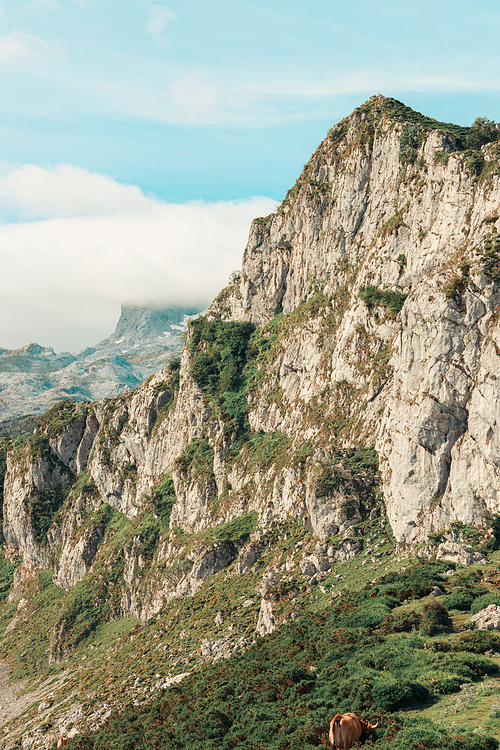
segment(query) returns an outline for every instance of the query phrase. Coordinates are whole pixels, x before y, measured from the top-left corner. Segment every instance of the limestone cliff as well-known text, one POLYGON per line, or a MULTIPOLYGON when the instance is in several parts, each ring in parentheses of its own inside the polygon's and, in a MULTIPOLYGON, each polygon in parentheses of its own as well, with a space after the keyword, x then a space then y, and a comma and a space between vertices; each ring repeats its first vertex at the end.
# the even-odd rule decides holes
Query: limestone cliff
MULTIPOLYGON (((109 577, 106 591, 112 614, 131 611, 146 620, 175 598, 194 594, 206 577, 237 561, 236 573, 255 565, 269 530, 288 519, 297 519, 326 546, 300 562, 304 576, 321 576, 337 560, 345 560, 361 549, 354 528, 365 517, 386 514, 399 543, 417 543, 454 521, 487 528, 490 515, 500 514, 500 401, 497 383, 500 374, 499 288, 500 145, 496 125, 477 133, 431 120, 386 97, 375 96, 331 130, 275 213, 252 223, 240 278, 220 293, 206 316, 191 323, 181 363, 160 371, 131 393, 78 406, 64 401, 40 419, 33 439, 10 449, 5 476, 4 535, 9 553, 22 555, 14 595, 33 572, 53 564, 56 584, 66 590, 93 576, 109 577)), ((64 607, 54 628, 52 659, 61 659, 70 643, 71 616, 64 607)), ((263 595, 259 633, 272 626, 272 607, 263 595)))

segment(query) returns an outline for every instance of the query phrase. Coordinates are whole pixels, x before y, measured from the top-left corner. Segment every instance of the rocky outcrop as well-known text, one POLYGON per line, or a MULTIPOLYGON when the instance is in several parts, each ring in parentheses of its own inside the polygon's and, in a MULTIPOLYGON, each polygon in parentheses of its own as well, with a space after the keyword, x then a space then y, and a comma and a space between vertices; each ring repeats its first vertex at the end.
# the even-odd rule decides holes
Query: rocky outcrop
POLYGON ((475 615, 470 618, 470 622, 474 624, 476 629, 484 629, 491 630, 500 628, 500 606, 492 604, 480 611, 475 615))

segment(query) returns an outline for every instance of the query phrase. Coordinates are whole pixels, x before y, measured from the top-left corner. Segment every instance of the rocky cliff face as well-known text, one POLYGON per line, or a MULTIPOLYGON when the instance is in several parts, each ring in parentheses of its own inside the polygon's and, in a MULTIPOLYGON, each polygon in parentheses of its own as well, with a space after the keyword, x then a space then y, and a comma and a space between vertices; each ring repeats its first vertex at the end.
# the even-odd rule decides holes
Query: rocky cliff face
MULTIPOLYGON (((9 450, 5 477, 4 534, 9 554, 23 555, 11 599, 34 572, 53 564, 56 584, 65 590, 100 579, 111 617, 131 611, 145 621, 175 599, 193 595, 207 577, 230 566, 234 576, 252 570, 270 543, 272 528, 297 521, 320 542, 315 550, 290 556, 277 573, 270 567, 260 585, 261 604, 257 633, 275 628, 273 593, 297 563, 307 581, 322 580, 335 562, 349 559, 363 548, 355 527, 364 519, 387 516, 399 545, 420 543, 453 521, 486 529, 500 510, 499 398, 500 358, 499 306, 500 148, 493 125, 484 144, 470 148, 470 130, 433 121, 379 95, 332 129, 274 215, 253 221, 240 278, 220 293, 205 317, 192 322, 180 364, 161 370, 133 392, 82 406, 63 401, 39 421, 35 437, 9 450)), ((73 643, 71 611, 63 606, 54 625, 51 659, 62 659, 73 643)))

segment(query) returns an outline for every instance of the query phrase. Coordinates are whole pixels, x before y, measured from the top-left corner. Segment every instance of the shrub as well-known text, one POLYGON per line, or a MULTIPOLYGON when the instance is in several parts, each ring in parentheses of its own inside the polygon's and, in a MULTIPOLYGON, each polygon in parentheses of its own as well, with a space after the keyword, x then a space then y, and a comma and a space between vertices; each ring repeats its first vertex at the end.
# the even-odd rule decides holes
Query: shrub
POLYGON ((377 453, 374 448, 362 448, 351 452, 346 452, 342 455, 333 456, 328 463, 323 464, 321 473, 318 478, 316 488, 316 497, 323 497, 331 496, 334 492, 340 489, 346 494, 357 494, 362 503, 370 505, 374 503, 380 482, 379 462, 377 453))
POLYGON ((214 479, 213 467, 214 457, 214 452, 207 439, 194 438, 181 456, 176 459, 175 464, 176 468, 184 473, 190 472, 192 478, 202 479, 209 481, 214 479))
POLYGON ((36 423, 36 429, 37 433, 44 433, 47 437, 52 438, 62 433, 67 426, 77 419, 81 424, 85 422, 87 414, 87 408, 82 409, 82 405, 73 401, 68 400, 64 400, 57 403, 42 416, 36 423))
POLYGON ((496 140, 499 138, 500 132, 496 130, 494 122, 485 117, 479 116, 474 121, 469 129, 465 138, 466 145, 468 149, 476 150, 480 149, 482 145, 496 140))
POLYGON ((238 390, 243 368, 246 362, 246 353, 253 327, 251 323, 225 322, 218 318, 211 321, 205 317, 194 320, 190 324, 192 335, 189 347, 195 354, 191 370, 193 377, 199 386, 209 398, 219 402, 227 391, 238 390))
POLYGON ((445 597, 443 601, 447 609, 450 610, 454 609, 455 610, 465 611, 469 610, 474 597, 473 593, 459 592, 453 592, 453 593, 445 597))
POLYGON ((422 611, 421 630, 422 634, 429 636, 450 630, 453 626, 447 610, 438 600, 434 599, 425 604, 422 611))
POLYGON ((400 708, 411 704, 428 700, 429 696, 429 690, 423 685, 417 682, 406 682, 389 678, 384 676, 375 680, 372 690, 372 695, 374 702, 384 710, 392 712, 400 708))
POLYGON ((388 574, 380 579, 377 583, 373 584, 370 589, 370 596, 390 595, 396 597, 399 601, 403 601, 409 598, 421 598, 429 594, 436 585, 442 586, 442 582, 439 573, 447 569, 449 563, 444 564, 440 563, 432 563, 420 563, 406 570, 388 574))
POLYGON ((159 518, 162 526, 165 531, 169 526, 170 517, 173 506, 176 500, 175 488, 171 473, 165 474, 161 482, 152 489, 152 499, 155 511, 159 518))
POLYGON ((500 651, 500 634, 492 631, 482 630, 476 630, 460 635, 455 647, 459 650, 467 651, 480 654, 483 654, 488 651, 500 651))
POLYGON ((47 533, 57 513, 64 501, 65 495, 62 487, 56 487, 55 489, 49 490, 45 490, 36 494, 33 500, 31 511, 31 521, 33 530, 35 537, 40 544, 45 544, 47 541, 47 533))
POLYGON ((415 124, 407 124, 403 129, 400 138, 400 145, 399 158, 404 163, 412 163, 416 160, 417 151, 422 139, 421 132, 419 126, 415 124))
POLYGON ((401 717, 392 721, 388 731, 389 736, 387 741, 382 739, 382 743, 377 743, 378 750, 429 750, 497 750, 498 742, 491 737, 479 734, 455 731, 449 734, 444 730, 422 716, 416 717, 401 717))
POLYGON ((242 515, 213 529, 209 536, 221 541, 230 541, 236 543, 246 541, 250 535, 257 528, 258 515, 256 511, 252 511, 242 515))
POLYGON ((369 285, 360 290, 359 295, 362 300, 370 310, 375 306, 381 306, 385 308, 389 317, 394 318, 401 310, 408 294, 402 293, 398 291, 387 289, 383 290, 371 285, 369 285))
POLYGON ((401 632, 409 632, 420 627, 421 619, 421 615, 417 612, 413 610, 407 610, 403 609, 396 612, 392 612, 386 619, 383 624, 386 632, 398 633, 401 632))
POLYGON ((433 669, 432 671, 423 672, 420 676, 423 684, 433 693, 443 695, 459 691, 461 686, 467 678, 464 675, 446 671, 433 669))
POLYGON ((288 458, 290 445, 291 441, 285 433, 279 431, 267 433, 261 430, 253 433, 248 444, 249 457, 252 468, 267 469, 271 464, 282 460, 283 462, 288 458))

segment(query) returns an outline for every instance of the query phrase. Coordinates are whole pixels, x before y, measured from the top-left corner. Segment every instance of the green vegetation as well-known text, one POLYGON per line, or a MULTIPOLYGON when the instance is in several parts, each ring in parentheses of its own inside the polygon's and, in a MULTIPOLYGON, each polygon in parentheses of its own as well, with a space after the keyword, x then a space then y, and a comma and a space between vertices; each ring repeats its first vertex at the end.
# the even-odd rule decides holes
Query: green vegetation
POLYGON ((167 472, 162 479, 153 489, 151 495, 154 509, 160 520, 163 531, 168 531, 171 512, 176 499, 175 488, 171 473, 167 472))
POLYGON ((400 138, 400 145, 399 158, 404 163, 413 163, 416 158, 418 148, 422 141, 422 133, 419 126, 416 124, 407 124, 403 129, 400 138))
POLYGON ((472 279, 470 277, 471 262, 468 261, 461 264, 459 268, 459 274, 454 276, 446 282, 443 288, 446 298, 452 301, 459 312, 464 312, 466 308, 465 301, 463 295, 468 288, 473 285, 472 279))
MULTIPOLYGON (((421 710, 432 706, 441 696, 459 691, 464 683, 475 684, 484 676, 497 673, 498 664, 478 654, 477 634, 467 633, 455 639, 456 650, 452 652, 431 648, 433 641, 425 636, 403 633, 387 633, 386 623, 394 615, 403 596, 411 590, 416 601, 432 588, 444 566, 431 563, 420 563, 386 582, 400 595, 396 597, 381 592, 372 584, 357 591, 350 590, 320 610, 307 604, 300 618, 252 645, 246 651, 218 664, 208 664, 159 696, 151 704, 134 710, 130 707, 112 717, 99 731, 71 739, 68 750, 140 750, 152 747, 174 749, 201 745, 204 749, 281 750, 303 750, 328 747, 328 723, 335 712, 353 711, 372 721, 378 720, 380 725, 371 738, 381 750, 411 749, 496 750, 499 744, 486 734, 471 734, 459 728, 451 731, 432 723, 421 710)), ((486 634, 486 640, 478 649, 491 644, 491 634, 486 634)))
POLYGON ((486 276, 491 283, 496 284, 500 284, 500 237, 497 233, 487 237, 476 250, 476 254, 481 258, 481 267, 486 276))
POLYGON ((7 466, 6 460, 9 444, 7 440, 0 438, 0 543, 3 543, 3 510, 4 488, 4 482, 7 466))
POLYGON ((414 124, 427 131, 436 129, 452 134, 458 141, 457 148, 464 148, 469 128, 451 123, 441 122, 418 112, 405 105, 401 102, 392 98, 388 98, 384 105, 384 112, 389 118, 407 124, 405 125, 414 124))
POLYGON ((257 526, 258 519, 258 515, 256 511, 252 511, 221 525, 220 525, 211 530, 207 536, 207 540, 228 541, 236 544, 241 543, 247 540, 250 534, 254 532, 257 526))
POLYGON ((218 318, 212 320, 202 317, 190 322, 191 336, 189 346, 194 355, 191 370, 193 377, 206 396, 215 406, 226 425, 225 436, 232 437, 233 442, 231 455, 235 458, 238 454, 242 444, 248 437, 250 431, 247 416, 248 409, 246 395, 250 374, 245 368, 250 356, 250 340, 254 329, 250 323, 225 322, 218 318))
POLYGON ((197 383, 209 399, 219 403, 224 408, 226 394, 235 393, 241 385, 242 373, 246 360, 246 353, 250 337, 253 331, 253 326, 249 323, 225 322, 218 318, 212 320, 202 317, 190 322, 191 336, 189 347, 194 354, 194 358, 192 366, 192 374, 197 383))
POLYGON ((59 486, 51 490, 37 491, 34 496, 31 508, 31 518, 32 526, 35 537, 40 544, 46 544, 47 540, 47 533, 55 517, 65 500, 65 492, 63 487, 59 486))
POLYGON ((431 636, 440 633, 450 631, 452 623, 447 610, 437 599, 434 599, 424 605, 420 626, 420 629, 423 635, 431 636))
POLYGON ((167 380, 157 384, 153 387, 153 392, 155 396, 161 395, 161 399, 159 402, 161 405, 152 428, 152 433, 156 432, 160 425, 167 416, 172 406, 175 402, 179 390, 180 380, 180 366, 181 364, 179 356, 173 356, 167 364, 166 368, 168 375, 167 380))
POLYGON ((4 601, 8 596, 11 591, 15 569, 22 562, 22 558, 18 557, 11 561, 6 558, 3 552, 0 549, 0 601, 4 601))
POLYGON ((382 225, 380 232, 382 237, 384 238, 392 234, 396 234, 401 226, 408 226, 403 219, 404 214, 408 211, 408 203, 402 207, 382 225))
POLYGON ((362 300, 371 311, 376 306, 381 306, 385 308, 389 317, 395 318, 402 308, 408 294, 402 293, 396 290, 389 290, 391 289, 382 290, 371 285, 369 285, 360 290, 359 295, 362 300))
POLYGON ((42 433, 49 438, 53 438, 61 434, 67 426, 76 420, 84 425, 88 411, 85 404, 68 400, 64 400, 57 403, 42 416, 36 423, 36 431, 38 434, 42 433))
POLYGON ((289 457, 289 452, 291 441, 284 433, 278 431, 267 433, 261 430, 253 433, 248 443, 248 457, 252 470, 258 469, 265 470, 269 468, 271 464, 283 465, 289 457))
POLYGON ((486 593, 482 595, 475 598, 474 599, 471 604, 470 610, 473 615, 478 613, 481 610, 486 608, 491 604, 500 605, 500 594, 492 593, 486 593))
POLYGON ((355 494, 359 497, 362 509, 373 507, 380 494, 380 479, 378 455, 374 448, 364 448, 353 451, 345 451, 339 455, 334 455, 328 462, 323 464, 316 486, 316 496, 321 497, 327 497, 340 490, 347 495, 355 494))
POLYGON ((89 469, 84 469, 75 479, 71 487, 72 494, 76 496, 81 494, 87 497, 93 497, 97 496, 98 492, 94 481, 88 470, 89 469))
POLYGON ((188 446, 185 452, 176 461, 176 468, 183 473, 190 473, 193 479, 202 480, 207 483, 214 480, 213 466, 214 458, 214 453, 213 449, 209 444, 207 439, 195 438, 188 446))
POLYGON ((498 140, 500 137, 500 133, 495 127, 495 123, 487 118, 480 116, 475 119, 470 128, 469 128, 465 137, 465 142, 467 149, 476 150, 480 149, 482 145, 498 140))

